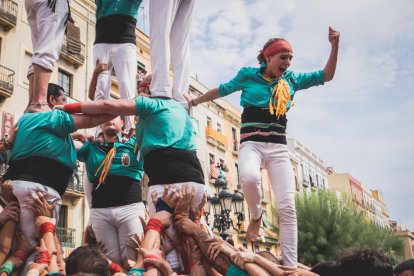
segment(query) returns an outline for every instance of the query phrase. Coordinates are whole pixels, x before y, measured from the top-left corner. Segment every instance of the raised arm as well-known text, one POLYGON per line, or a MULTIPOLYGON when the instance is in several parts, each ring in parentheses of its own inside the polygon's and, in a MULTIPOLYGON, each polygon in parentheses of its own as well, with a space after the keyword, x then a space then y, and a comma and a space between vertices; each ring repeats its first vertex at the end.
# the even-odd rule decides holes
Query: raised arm
POLYGON ((197 98, 191 100, 190 102, 191 106, 197 106, 197 105, 205 102, 214 100, 222 96, 219 95, 219 89, 217 88, 215 88, 208 91, 208 92, 197 98))
POLYGON ((324 77, 324 81, 327 82, 333 79, 336 69, 337 59, 339 46, 340 32, 337 31, 330 27, 329 28, 329 33, 328 37, 329 41, 331 44, 331 50, 329 58, 325 67, 323 77, 324 77))
POLYGON ((96 62, 96 64, 95 68, 93 72, 92 78, 90 82, 88 93, 88 97, 90 100, 94 100, 97 82, 97 79, 100 73, 104 71, 108 70, 108 64, 102 63, 99 62, 99 58, 96 62))

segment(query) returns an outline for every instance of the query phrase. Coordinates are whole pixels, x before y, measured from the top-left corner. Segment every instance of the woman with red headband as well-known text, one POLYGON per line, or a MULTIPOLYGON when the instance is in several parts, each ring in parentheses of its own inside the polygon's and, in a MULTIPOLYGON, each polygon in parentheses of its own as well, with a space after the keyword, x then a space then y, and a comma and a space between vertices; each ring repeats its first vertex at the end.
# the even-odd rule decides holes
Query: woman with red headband
POLYGON ((325 69, 309 73, 294 73, 288 69, 291 63, 293 50, 289 42, 283 39, 277 38, 270 39, 264 46, 257 58, 261 64, 260 68, 243 67, 234 78, 190 102, 192 106, 219 98, 240 90, 242 91, 241 98, 241 103, 243 107, 239 155, 239 172, 244 194, 250 211, 250 221, 247 233, 247 239, 254 241, 258 235, 261 225, 262 210, 261 205, 261 165, 267 169, 279 212, 280 236, 283 260, 286 266, 297 266, 297 222, 294 198, 295 194, 295 179, 287 148, 286 131, 287 120, 286 113, 291 106, 294 95, 298 90, 305 89, 322 84, 333 79, 336 68, 340 33, 329 27, 329 41, 332 47, 325 69))

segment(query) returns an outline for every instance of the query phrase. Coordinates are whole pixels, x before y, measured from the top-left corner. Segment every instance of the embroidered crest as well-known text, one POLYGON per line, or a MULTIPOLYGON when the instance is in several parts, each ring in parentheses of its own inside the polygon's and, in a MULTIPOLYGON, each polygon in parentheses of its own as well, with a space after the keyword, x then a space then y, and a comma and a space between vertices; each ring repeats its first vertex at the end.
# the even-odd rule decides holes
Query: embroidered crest
POLYGON ((130 158, 128 154, 129 153, 123 153, 121 157, 121 159, 122 165, 126 167, 130 166, 130 158))

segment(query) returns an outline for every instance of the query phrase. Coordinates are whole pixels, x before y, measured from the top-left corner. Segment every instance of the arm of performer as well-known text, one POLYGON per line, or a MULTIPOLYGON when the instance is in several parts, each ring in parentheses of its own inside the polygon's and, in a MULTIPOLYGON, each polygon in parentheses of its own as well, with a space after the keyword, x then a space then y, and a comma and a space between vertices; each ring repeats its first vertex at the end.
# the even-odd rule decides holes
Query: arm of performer
POLYGON ((120 99, 118 100, 99 100, 91 102, 79 102, 70 104, 60 105, 56 105, 54 109, 59 109, 69 113, 81 113, 90 115, 105 114, 109 114, 113 115, 112 119, 116 116, 136 115, 136 106, 135 99, 120 99))
POLYGON ((102 63, 100 63, 99 58, 96 62, 96 66, 93 72, 92 79, 91 79, 88 91, 88 97, 90 100, 94 100, 95 96, 95 93, 97 84, 97 80, 100 73, 104 71, 108 70, 108 64, 102 63))
MULTIPOLYGON (((78 129, 82 129, 95 127, 104 123, 110 121, 116 117, 117 117, 117 115, 107 114, 87 115, 83 114, 72 114, 75 126, 78 129)), ((93 103, 95 102, 91 102, 89 103, 93 103)))
POLYGON ((333 79, 336 69, 337 59, 339 46, 340 32, 337 31, 330 27, 329 28, 329 33, 328 37, 329 41, 331 44, 331 50, 329 58, 326 65, 324 69, 323 77, 325 82, 331 81, 333 79))
POLYGON ((191 100, 190 103, 191 106, 197 106, 197 105, 205 102, 214 100, 221 97, 219 94, 219 89, 217 88, 215 88, 208 91, 208 92, 197 98, 191 100))

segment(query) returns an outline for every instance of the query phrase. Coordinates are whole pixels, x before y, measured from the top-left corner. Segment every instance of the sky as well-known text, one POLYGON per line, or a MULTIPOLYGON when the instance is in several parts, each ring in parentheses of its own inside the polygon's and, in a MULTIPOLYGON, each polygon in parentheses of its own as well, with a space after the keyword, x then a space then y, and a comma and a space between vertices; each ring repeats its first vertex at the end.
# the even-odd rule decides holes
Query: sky
MULTIPOLYGON (((398 221, 402 227, 414 231, 414 51, 414 0, 353 0, 343 1, 321 0, 226 0, 196 1, 190 35, 191 59, 191 74, 209 88, 213 88, 235 76, 240 68, 247 66, 258 66, 256 57, 265 42, 271 37, 281 37, 291 41, 294 56, 290 69, 297 72, 307 72, 323 69, 329 56, 328 26, 331 26, 341 32, 339 55, 336 74, 333 80, 322 86, 300 91, 295 96, 295 105, 288 113, 288 136, 296 139, 340 173, 349 173, 358 180, 368 189, 381 189, 390 212, 390 219, 398 221)), ((225 98, 239 108, 240 93, 235 93, 225 98)), ((148 16, 148 0, 144 0, 140 14, 148 16)), ((138 22, 139 26, 148 32, 149 22, 138 22)))

